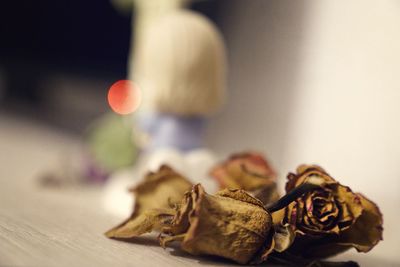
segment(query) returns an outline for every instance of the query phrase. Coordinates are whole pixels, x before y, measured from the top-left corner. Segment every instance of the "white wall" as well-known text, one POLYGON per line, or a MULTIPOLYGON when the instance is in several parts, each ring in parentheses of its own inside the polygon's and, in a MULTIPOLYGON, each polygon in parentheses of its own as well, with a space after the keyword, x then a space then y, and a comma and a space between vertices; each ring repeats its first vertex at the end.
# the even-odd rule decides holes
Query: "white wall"
POLYGON ((296 1, 234 0, 227 3, 223 24, 223 29, 229 49, 230 69, 229 86, 230 98, 225 110, 213 120, 209 133, 209 144, 222 153, 231 152, 251 148, 266 152, 282 176, 282 185, 284 175, 301 163, 319 163, 343 183, 369 196, 381 206, 385 216, 385 241, 373 252, 379 257, 399 259, 395 237, 400 238, 400 231, 395 226, 400 218, 397 212, 400 199, 400 1, 377 0, 325 1, 296 1))

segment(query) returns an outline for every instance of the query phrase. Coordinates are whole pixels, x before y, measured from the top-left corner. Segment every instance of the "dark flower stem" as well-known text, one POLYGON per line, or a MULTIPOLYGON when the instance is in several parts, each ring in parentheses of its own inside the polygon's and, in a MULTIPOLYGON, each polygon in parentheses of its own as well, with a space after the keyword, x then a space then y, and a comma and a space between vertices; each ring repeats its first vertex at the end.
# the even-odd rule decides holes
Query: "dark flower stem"
POLYGON ((275 202, 264 205, 268 212, 272 213, 279 210, 284 208, 290 204, 292 202, 306 193, 315 190, 319 188, 324 184, 323 180, 321 180, 315 179, 307 181, 306 182, 296 187, 289 192, 285 195, 275 202))

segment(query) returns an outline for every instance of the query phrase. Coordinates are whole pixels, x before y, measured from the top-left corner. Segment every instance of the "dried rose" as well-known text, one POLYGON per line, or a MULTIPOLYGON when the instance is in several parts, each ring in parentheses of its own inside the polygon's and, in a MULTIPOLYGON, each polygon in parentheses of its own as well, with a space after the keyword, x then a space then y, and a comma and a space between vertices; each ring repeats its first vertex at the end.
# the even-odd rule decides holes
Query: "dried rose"
POLYGON ((272 217, 265 209, 262 203, 242 190, 234 189, 228 189, 221 191, 214 195, 208 195, 200 185, 195 185, 191 192, 186 193, 179 207, 175 210, 153 210, 142 213, 137 219, 130 220, 108 232, 107 236, 113 238, 131 238, 153 230, 161 230, 160 244, 164 246, 171 241, 181 241, 181 248, 191 254, 196 255, 214 255, 233 260, 239 263, 260 262, 265 260, 274 247, 272 224, 272 217))
POLYGON ((294 230, 296 237, 288 252, 295 255, 300 255, 306 258, 319 258, 328 257, 344 251, 352 247, 356 248, 360 252, 367 252, 373 248, 382 238, 382 215, 375 203, 358 193, 353 193, 349 187, 343 186, 326 173, 321 167, 310 165, 302 165, 298 167, 296 175, 290 172, 286 186, 286 192, 292 191, 301 185, 307 180, 314 178, 322 179, 325 181, 324 185, 319 187, 304 194, 291 203, 281 212, 273 213, 274 222, 280 222, 281 225, 289 225, 294 230))
POLYGON ((130 238, 129 233, 131 228, 142 222, 143 219, 153 216, 165 217, 167 218, 173 216, 174 212, 170 210, 172 206, 179 203, 186 192, 191 189, 192 185, 187 179, 166 165, 162 165, 157 172, 149 172, 141 183, 129 190, 135 195, 135 201, 134 210, 130 218, 118 226, 106 233, 107 236, 111 235, 117 238, 130 238), (156 208, 156 212, 152 210, 156 208), (125 225, 125 229, 121 227, 125 225))
POLYGON ((232 155, 230 158, 214 167, 211 172, 211 176, 218 182, 221 189, 226 188, 234 188, 246 190, 265 204, 277 200, 279 197, 276 186, 276 174, 270 165, 261 154, 252 152, 242 153, 232 155))

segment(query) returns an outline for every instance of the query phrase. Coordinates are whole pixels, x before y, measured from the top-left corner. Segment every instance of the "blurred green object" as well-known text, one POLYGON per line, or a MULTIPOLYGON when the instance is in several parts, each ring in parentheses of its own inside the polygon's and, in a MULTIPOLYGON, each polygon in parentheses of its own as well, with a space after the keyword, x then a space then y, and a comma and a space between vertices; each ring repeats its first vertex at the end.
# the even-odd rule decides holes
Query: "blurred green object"
POLYGON ((120 116, 113 113, 107 113, 94 122, 93 124, 89 126, 85 139, 89 150, 89 155, 96 165, 108 172, 112 172, 121 168, 132 165, 136 160, 138 153, 138 146, 134 143, 132 121, 131 116, 120 116))

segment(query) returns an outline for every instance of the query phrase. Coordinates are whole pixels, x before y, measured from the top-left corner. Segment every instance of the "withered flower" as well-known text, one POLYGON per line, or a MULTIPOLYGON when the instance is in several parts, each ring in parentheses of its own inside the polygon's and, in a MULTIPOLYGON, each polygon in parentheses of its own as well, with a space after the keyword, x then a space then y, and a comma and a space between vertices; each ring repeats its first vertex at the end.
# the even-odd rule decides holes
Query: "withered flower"
POLYGON ((194 186, 191 191, 186 193, 179 207, 174 210, 153 210, 143 213, 133 221, 130 220, 108 232, 107 236, 113 238, 121 238, 120 232, 124 233, 122 238, 138 236, 156 229, 161 232, 160 243, 163 247, 171 241, 180 241, 182 250, 194 255, 214 255, 223 257, 243 264, 251 262, 257 263, 265 260, 274 247, 272 224, 272 217, 264 208, 262 202, 239 189, 228 189, 221 191, 214 195, 207 194, 200 184, 194 186))
POLYGON ((257 262, 264 261, 273 248, 272 216, 264 209, 262 202, 251 196, 242 190, 236 189, 226 189, 221 191, 214 195, 208 195, 200 185, 195 185, 190 193, 186 194, 182 204, 181 208, 177 213, 170 227, 164 228, 164 233, 171 235, 161 239, 162 245, 170 241, 177 239, 182 241, 181 245, 182 249, 194 255, 215 255, 230 259, 240 263, 257 262))
POLYGON ((286 193, 302 185, 307 180, 314 178, 323 179, 325 184, 300 196, 280 212, 273 212, 274 222, 279 222, 281 226, 289 226, 294 232, 296 236, 294 242, 287 252, 307 258, 320 258, 332 256, 353 247, 360 252, 369 252, 382 238, 383 224, 382 216, 377 205, 359 193, 355 193, 348 187, 342 185, 332 178, 325 170, 318 166, 310 165, 302 165, 298 167, 296 174, 290 173, 288 179, 286 186, 286 193))
POLYGON ((143 222, 144 219, 149 217, 168 218, 174 215, 174 211, 170 211, 171 207, 179 203, 186 192, 191 189, 192 185, 187 179, 166 165, 162 165, 157 172, 150 172, 145 176, 143 181, 136 186, 130 189, 135 198, 135 203, 133 212, 129 219, 124 222, 120 225, 106 233, 107 236, 112 235, 117 238, 129 238, 130 229, 132 225, 136 225, 143 222))
POLYGON ((245 153, 240 153, 230 156, 226 161, 219 164, 211 170, 211 176, 218 182, 221 189, 226 188, 234 188, 246 190, 249 193, 259 199, 265 204, 270 203, 278 199, 279 197, 276 186, 276 174, 275 172, 267 161, 261 154, 253 152, 249 152, 245 153))

